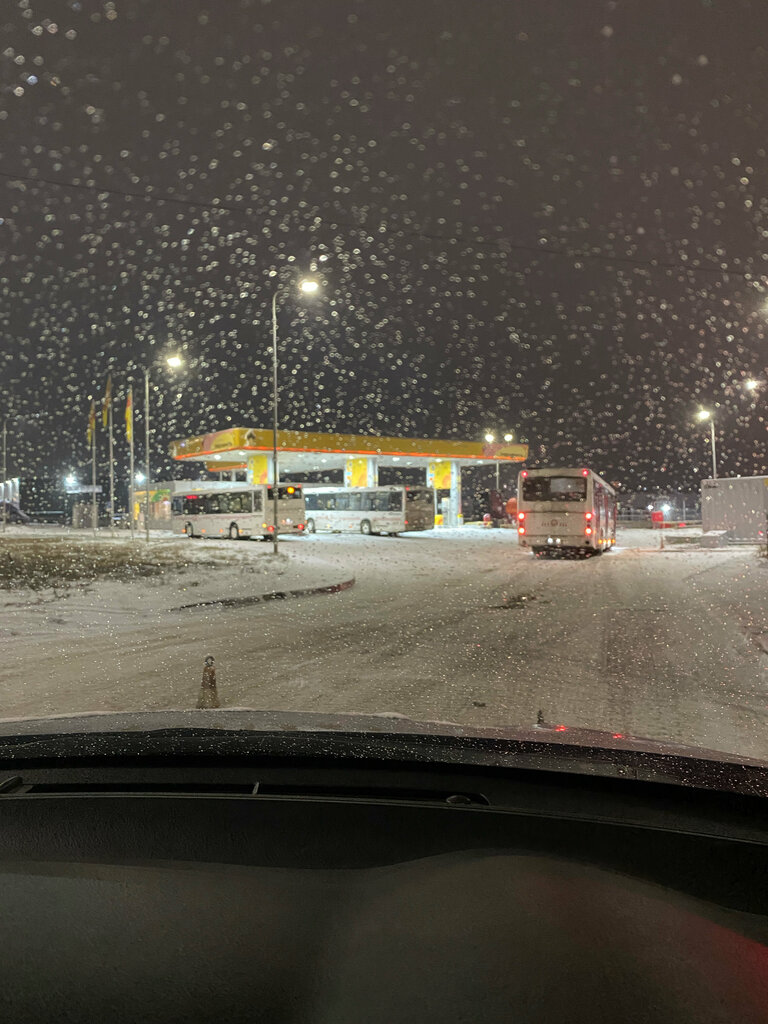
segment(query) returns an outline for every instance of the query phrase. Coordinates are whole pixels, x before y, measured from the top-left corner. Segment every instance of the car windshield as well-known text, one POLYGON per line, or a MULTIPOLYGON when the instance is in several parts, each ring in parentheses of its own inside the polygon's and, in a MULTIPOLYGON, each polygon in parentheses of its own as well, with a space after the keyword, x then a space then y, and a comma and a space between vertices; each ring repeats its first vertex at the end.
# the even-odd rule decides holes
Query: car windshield
POLYGON ((556 737, 593 730, 592 745, 658 744, 768 760, 767 434, 768 198, 761 193, 768 152, 762 3, 470 2, 211 0, 11 0, 1 17, 0 324, 2 720, 123 712, 230 709, 338 715, 472 733, 541 729, 556 737))

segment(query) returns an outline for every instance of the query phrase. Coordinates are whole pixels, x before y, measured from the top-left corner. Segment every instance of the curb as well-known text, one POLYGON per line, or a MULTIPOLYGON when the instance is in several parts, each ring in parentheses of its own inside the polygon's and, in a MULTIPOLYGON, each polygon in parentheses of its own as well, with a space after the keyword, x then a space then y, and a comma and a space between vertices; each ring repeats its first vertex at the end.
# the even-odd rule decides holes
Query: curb
POLYGON ((268 601, 327 594, 335 594, 351 588, 355 583, 355 577, 340 583, 318 587, 283 591, 274 591, 264 594, 244 597, 215 599, 187 604, 170 609, 173 612, 198 608, 217 606, 226 607, 245 607, 268 601))

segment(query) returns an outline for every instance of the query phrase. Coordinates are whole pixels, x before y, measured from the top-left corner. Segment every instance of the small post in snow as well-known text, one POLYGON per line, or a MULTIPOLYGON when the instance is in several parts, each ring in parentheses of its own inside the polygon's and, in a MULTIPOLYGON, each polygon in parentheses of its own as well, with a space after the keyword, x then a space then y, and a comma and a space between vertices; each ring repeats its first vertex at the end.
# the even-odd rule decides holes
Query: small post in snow
POLYGON ((208 655, 205 659, 202 678, 201 688, 196 707, 199 709, 212 709, 220 707, 217 690, 216 677, 216 671, 213 657, 208 655))

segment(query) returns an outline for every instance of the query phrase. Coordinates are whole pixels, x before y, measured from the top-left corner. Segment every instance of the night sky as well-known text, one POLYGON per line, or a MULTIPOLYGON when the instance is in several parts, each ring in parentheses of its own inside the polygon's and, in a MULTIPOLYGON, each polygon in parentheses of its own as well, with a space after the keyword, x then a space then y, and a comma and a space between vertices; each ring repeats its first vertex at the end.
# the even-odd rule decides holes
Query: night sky
MULTIPOLYGON (((153 366, 158 452, 173 438, 237 424, 270 425, 270 302, 275 279, 287 288, 281 315, 282 423, 296 428, 480 439, 486 430, 513 430, 532 445, 532 462, 590 465, 627 487, 692 487, 710 470, 706 431, 693 419, 700 404, 717 409, 723 474, 765 472, 767 387, 748 394, 742 381, 767 373, 768 265, 768 6, 761 0, 611 3, 491 0, 334 0, 330 3, 258 0, 7 0, 0 13, 0 407, 9 417, 11 472, 60 474, 88 463, 85 431, 90 394, 100 394, 109 368, 120 400, 128 377, 147 361, 153 366), (323 280, 322 298, 307 303, 291 290, 298 274, 310 268, 323 280), (187 369, 173 376, 162 365, 168 352, 183 352, 187 369)), ((119 470, 127 448, 119 431, 119 470)))

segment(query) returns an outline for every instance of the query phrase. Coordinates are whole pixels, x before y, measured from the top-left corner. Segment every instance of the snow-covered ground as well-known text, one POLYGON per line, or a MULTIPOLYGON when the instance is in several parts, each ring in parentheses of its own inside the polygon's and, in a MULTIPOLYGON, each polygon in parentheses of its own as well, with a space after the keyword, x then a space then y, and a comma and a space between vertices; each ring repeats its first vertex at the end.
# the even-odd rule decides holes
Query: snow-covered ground
POLYGON ((105 581, 54 593, 0 593, 0 716, 195 707, 204 656, 215 656, 222 705, 314 711, 395 712, 412 717, 481 725, 532 724, 540 709, 548 720, 768 757, 768 563, 751 548, 701 550, 684 544, 660 552, 658 534, 647 530, 622 530, 615 551, 590 560, 537 560, 519 548, 513 531, 463 528, 390 538, 322 535, 287 540, 277 560, 267 544, 188 540, 159 535, 151 543, 174 547, 185 567, 130 584, 105 581), (333 584, 355 578, 355 586, 341 593, 228 608, 217 605, 178 611, 181 604, 333 584))

